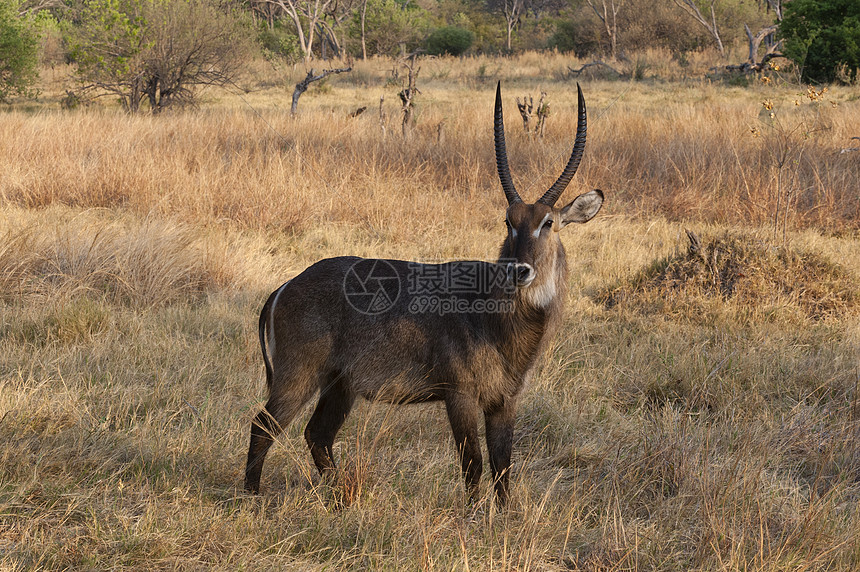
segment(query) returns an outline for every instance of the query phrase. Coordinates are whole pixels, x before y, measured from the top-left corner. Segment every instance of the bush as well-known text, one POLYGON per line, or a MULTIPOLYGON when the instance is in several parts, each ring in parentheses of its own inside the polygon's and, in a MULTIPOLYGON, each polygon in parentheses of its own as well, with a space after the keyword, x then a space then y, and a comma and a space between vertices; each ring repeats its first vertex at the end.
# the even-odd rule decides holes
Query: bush
POLYGON ((847 81, 851 81, 852 74, 857 80, 857 70, 860 66, 860 3, 855 0, 794 0, 785 6, 784 18, 780 25, 780 34, 785 40, 785 54, 801 67, 803 81, 831 82, 837 79, 837 72, 841 69, 850 71, 840 76, 847 81))
POLYGON ((137 112, 144 101, 148 101, 150 110, 155 113, 172 105, 193 102, 196 86, 228 84, 241 71, 251 50, 250 34, 243 20, 223 10, 215 0, 84 0, 77 16, 79 25, 68 28, 68 40, 79 77, 91 89, 118 96, 126 110, 137 112))
MULTIPOLYGON (((418 46, 426 28, 427 11, 413 3, 402 2, 398 0, 368 0, 366 12, 365 31, 365 38, 368 55, 383 55, 394 56, 401 52, 401 48, 407 52, 411 51, 418 46)), ((349 35, 356 43, 360 42, 361 35, 360 16, 360 10, 356 10, 349 28, 349 35)))
POLYGON ((276 57, 291 62, 299 61, 302 57, 297 37, 293 32, 276 23, 275 27, 270 29, 264 23, 259 29, 257 39, 266 57, 276 57))
POLYGON ((556 26, 556 32, 549 38, 548 47, 564 53, 572 52, 578 57, 583 57, 598 52, 600 48, 600 39, 597 26, 582 25, 589 19, 589 15, 585 13, 584 17, 572 20, 559 20, 556 26))
POLYGON ((37 76, 39 38, 33 21, 29 17, 18 15, 18 2, 14 0, 4 0, 0 5, 0 102, 6 103, 11 95, 32 95, 31 86, 35 83, 37 76))
POLYGON ((446 54, 454 56, 460 56, 471 48, 474 41, 474 34, 469 30, 454 26, 445 26, 434 30, 427 39, 425 48, 430 55, 442 55, 446 54))

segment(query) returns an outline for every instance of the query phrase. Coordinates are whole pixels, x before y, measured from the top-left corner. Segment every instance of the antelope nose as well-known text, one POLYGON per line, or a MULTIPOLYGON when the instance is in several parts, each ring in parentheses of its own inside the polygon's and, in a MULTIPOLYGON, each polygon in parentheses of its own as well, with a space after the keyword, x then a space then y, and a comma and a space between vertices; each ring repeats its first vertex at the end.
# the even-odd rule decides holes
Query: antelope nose
POLYGON ((536 273, 531 265, 526 263, 517 263, 515 266, 515 272, 516 282, 518 287, 528 287, 535 278, 536 273))

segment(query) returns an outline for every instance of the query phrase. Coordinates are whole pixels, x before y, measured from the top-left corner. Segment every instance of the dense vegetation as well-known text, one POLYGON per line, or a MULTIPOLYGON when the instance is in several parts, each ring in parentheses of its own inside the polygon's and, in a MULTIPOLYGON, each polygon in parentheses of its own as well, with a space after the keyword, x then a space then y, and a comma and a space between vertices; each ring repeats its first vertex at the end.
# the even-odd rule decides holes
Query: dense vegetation
POLYGON ((786 41, 785 52, 793 60, 801 64, 802 76, 805 81, 830 82, 838 79, 847 83, 857 79, 860 72, 860 3, 852 0, 794 0, 786 6, 785 18, 781 26, 781 32, 786 41))
POLYGON ((18 14, 19 5, 16 0, 8 0, 0 4, 0 103, 5 103, 12 95, 27 95, 31 93, 31 89, 37 78, 38 50, 38 37, 32 17, 18 14))
POLYGON ((78 83, 67 87, 71 104, 84 97, 115 96, 127 110, 147 109, 155 113, 171 105, 191 102, 201 86, 230 84, 255 53, 262 53, 277 66, 304 62, 306 68, 324 66, 326 61, 413 54, 450 55, 506 54, 549 49, 609 62, 608 67, 649 49, 668 49, 682 66, 693 53, 710 52, 712 68, 747 60, 754 72, 759 58, 783 51, 795 64, 794 72, 806 81, 852 83, 860 63, 860 23, 856 1, 757 0, 422 0, 156 0, 16 0, 4 3, 0 15, 0 102, 12 95, 35 94, 39 43, 44 63, 72 62, 78 83))

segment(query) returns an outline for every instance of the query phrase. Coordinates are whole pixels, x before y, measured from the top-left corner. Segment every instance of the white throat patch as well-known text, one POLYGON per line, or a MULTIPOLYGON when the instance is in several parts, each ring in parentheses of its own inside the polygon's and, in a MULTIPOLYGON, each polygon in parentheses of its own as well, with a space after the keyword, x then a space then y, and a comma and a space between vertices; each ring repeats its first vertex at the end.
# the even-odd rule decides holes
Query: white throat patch
POLYGON ((556 276, 556 258, 553 258, 553 262, 551 267, 548 271, 548 278, 540 284, 531 286, 525 289, 523 293, 530 304, 541 309, 548 307, 553 302, 557 295, 556 276))

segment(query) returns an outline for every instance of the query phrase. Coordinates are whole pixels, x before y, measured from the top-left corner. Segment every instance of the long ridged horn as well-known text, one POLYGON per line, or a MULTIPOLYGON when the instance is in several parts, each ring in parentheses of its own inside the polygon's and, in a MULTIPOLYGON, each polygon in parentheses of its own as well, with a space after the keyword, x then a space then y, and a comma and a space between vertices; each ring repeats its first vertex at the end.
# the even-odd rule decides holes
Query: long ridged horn
POLYGON ((577 82, 578 96, 578 120, 576 137, 572 153, 568 162, 563 172, 556 182, 550 188, 538 201, 549 206, 553 206, 568 185, 578 168, 585 148, 587 127, 586 108, 584 97, 580 86, 577 82))
POLYGON ((500 181, 509 205, 523 201, 515 188, 511 177, 506 153, 504 131, 502 106, 499 81, 496 94, 494 118, 494 137, 496 161, 500 181))

